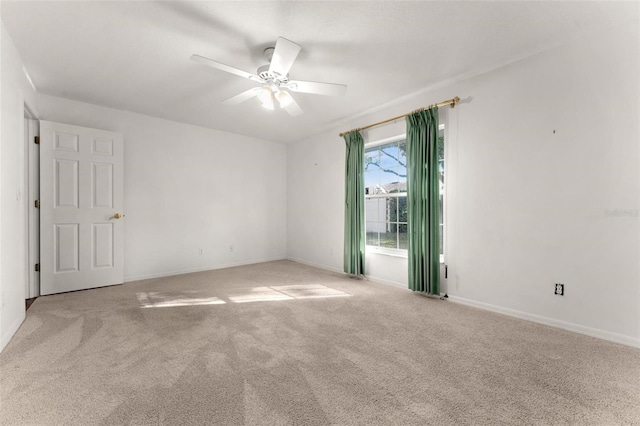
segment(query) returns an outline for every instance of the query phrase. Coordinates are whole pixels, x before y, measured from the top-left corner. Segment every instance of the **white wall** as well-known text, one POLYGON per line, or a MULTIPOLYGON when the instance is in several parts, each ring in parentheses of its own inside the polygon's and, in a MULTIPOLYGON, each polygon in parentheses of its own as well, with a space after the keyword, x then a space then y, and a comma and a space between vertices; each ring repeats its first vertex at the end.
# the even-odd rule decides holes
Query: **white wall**
POLYGON ((287 253, 289 258, 336 271, 342 271, 343 261, 344 209, 344 164, 345 158, 344 141, 332 133, 305 142, 287 145, 287 253))
POLYGON ((27 275, 26 242, 26 228, 25 205, 26 201, 24 143, 24 109, 25 103, 34 111, 34 94, 23 72, 23 63, 11 39, 5 29, 4 25, 0 20, 0 56, 1 60, 0 83, 0 213, 0 351, 4 348, 25 318, 25 300, 27 275))
MULTIPOLYGON (((288 146, 288 257, 334 270, 342 270, 344 183, 344 143, 337 133, 459 95, 464 102, 447 113, 447 261, 450 279, 442 285, 454 300, 640 347, 640 218, 634 214, 640 208, 639 51, 638 22, 631 25, 562 46, 475 77, 432 90, 354 120, 328 132, 288 146), (554 282, 565 283, 565 297, 553 295, 554 282), (629 210, 627 216, 607 217, 606 210, 629 210)), ((406 285, 406 258, 384 258, 368 253, 366 267, 371 278, 406 285)), ((402 132, 403 123, 377 128, 363 135, 366 142, 402 132)))
POLYGON ((125 281, 284 258, 286 253, 286 149, 284 145, 147 116, 39 94, 38 109, 41 119, 120 132, 124 133, 125 221, 125 281), (201 247, 205 254, 198 254, 201 247))

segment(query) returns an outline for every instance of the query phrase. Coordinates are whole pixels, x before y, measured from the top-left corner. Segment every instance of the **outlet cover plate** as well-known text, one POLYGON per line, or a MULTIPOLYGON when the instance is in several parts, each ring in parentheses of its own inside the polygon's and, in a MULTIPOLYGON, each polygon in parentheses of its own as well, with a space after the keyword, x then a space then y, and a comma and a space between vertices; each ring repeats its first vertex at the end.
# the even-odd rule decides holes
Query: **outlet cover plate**
POLYGON ((563 296, 564 294, 564 284, 560 283, 556 283, 555 286, 555 295, 559 295, 563 296))

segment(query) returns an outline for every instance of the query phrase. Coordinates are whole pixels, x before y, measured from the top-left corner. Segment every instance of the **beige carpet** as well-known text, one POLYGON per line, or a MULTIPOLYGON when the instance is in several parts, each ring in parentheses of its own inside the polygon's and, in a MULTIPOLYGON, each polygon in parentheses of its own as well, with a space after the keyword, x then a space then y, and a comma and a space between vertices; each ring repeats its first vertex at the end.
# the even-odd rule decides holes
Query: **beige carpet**
POLYGON ((529 425, 601 425, 640 424, 640 350, 416 294, 377 283, 357 280, 287 261, 280 261, 235 268, 134 282, 118 286, 38 298, 28 312, 27 319, 0 357, 1 425, 165 424, 170 425, 529 425))

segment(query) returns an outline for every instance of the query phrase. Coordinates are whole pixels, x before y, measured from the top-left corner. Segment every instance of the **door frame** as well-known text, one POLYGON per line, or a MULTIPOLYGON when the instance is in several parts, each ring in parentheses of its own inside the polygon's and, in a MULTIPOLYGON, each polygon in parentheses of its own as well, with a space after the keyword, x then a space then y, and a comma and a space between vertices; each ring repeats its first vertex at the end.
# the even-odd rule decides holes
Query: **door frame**
POLYGON ((26 253, 26 281, 25 298, 30 299, 40 296, 39 279, 39 274, 35 269, 35 265, 39 264, 40 258, 39 211, 35 206, 35 201, 39 199, 39 146, 35 142, 35 137, 39 135, 39 123, 36 116, 26 104, 24 106, 24 115, 25 127, 24 131, 25 151, 25 188, 27 188, 27 194, 24 198, 26 219, 25 221, 26 253))

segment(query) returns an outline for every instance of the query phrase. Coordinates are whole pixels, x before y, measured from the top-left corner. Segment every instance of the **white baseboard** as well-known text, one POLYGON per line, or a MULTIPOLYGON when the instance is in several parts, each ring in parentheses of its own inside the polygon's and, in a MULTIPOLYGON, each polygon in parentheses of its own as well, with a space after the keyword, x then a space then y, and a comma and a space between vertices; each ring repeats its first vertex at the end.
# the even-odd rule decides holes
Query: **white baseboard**
POLYGON ((376 282, 394 287, 400 289, 410 291, 407 285, 399 282, 391 281, 380 278, 375 276, 367 275, 365 276, 367 280, 376 282))
MULTIPOLYGON (((339 269, 301 259, 290 257, 286 258, 292 261, 321 269, 328 271, 333 272, 347 276, 350 275, 339 269)), ((364 280, 371 281, 387 285, 392 286, 399 289, 408 290, 407 286, 403 283, 386 280, 378 277, 369 275, 364 275, 364 280)))
POLYGON ((0 342, 0 351, 1 353, 8 344, 14 335, 20 327, 26 317, 26 309, 21 316, 15 320, 7 330, 2 334, 0 342))
POLYGON ((516 310, 486 303, 449 295, 449 300, 454 302, 518 318, 523 319, 537 323, 554 327, 617 343, 633 347, 640 348, 640 339, 635 338, 628 336, 571 323, 516 310))
POLYGON ((278 257, 274 258, 270 258, 253 260, 233 263, 229 263, 217 265, 213 265, 204 267, 162 272, 137 276, 125 277, 123 282, 130 282, 148 279, 159 278, 178 275, 221 269, 248 265, 287 259, 284 257, 278 257))
POLYGON ((299 263, 306 265, 333 272, 341 274, 348 276, 349 275, 345 273, 340 269, 316 263, 302 259, 291 257, 287 257, 287 260, 293 261, 299 263))

